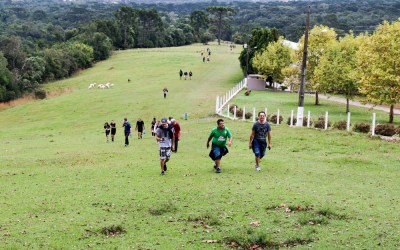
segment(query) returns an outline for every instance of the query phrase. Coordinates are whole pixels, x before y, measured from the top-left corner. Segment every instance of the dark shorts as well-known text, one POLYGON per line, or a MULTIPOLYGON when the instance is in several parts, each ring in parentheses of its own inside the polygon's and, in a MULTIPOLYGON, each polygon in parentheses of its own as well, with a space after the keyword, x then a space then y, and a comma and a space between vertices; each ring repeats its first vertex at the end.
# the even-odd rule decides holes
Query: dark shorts
POLYGON ((169 159, 171 154, 171 148, 169 147, 160 147, 160 151, 159 149, 160 155, 160 160, 169 159))
POLYGON ((110 130, 106 130, 105 133, 107 137, 110 133, 110 130))
POLYGON ((111 128, 111 135, 115 135, 116 133, 116 128, 111 128))
POLYGON ((266 141, 262 140, 253 139, 252 143, 252 147, 253 153, 254 153, 256 157, 263 158, 265 155, 267 145, 266 141))
POLYGON ((222 156, 224 156, 229 152, 227 148, 225 147, 221 147, 214 145, 212 145, 211 152, 210 150, 209 156, 213 161, 218 160, 222 158, 222 156))
POLYGON ((142 133, 143 132, 143 128, 137 130, 139 131, 137 132, 142 133))

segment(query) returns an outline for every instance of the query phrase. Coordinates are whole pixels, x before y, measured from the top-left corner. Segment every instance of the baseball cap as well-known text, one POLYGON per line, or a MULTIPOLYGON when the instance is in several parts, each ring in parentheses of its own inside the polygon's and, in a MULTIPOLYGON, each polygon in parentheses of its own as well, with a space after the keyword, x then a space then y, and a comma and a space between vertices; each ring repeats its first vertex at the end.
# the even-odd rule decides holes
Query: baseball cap
POLYGON ((161 121, 161 123, 167 123, 167 118, 162 118, 161 121))

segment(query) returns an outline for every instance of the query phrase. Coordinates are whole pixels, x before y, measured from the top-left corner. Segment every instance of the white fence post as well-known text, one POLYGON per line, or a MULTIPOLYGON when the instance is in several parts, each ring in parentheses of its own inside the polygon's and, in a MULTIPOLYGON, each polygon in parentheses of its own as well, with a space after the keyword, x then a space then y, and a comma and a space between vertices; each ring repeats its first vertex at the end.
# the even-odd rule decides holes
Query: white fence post
POLYGON ((292 109, 291 111, 290 123, 290 127, 294 126, 293 125, 293 115, 294 111, 292 109))
POLYGON ((268 115, 267 111, 268 112, 267 107, 265 107, 265 108, 265 114, 266 118, 268 115))
POLYGON ((277 117, 276 124, 279 125, 280 114, 280 110, 278 108, 277 117))
POLYGON ((371 135, 374 136, 375 134, 376 119, 376 113, 373 113, 372 116, 372 120, 371 135))
POLYGON ((326 111, 325 116, 325 130, 327 130, 328 126, 328 111, 326 111))
POLYGON ((243 115, 242 120, 245 120, 245 112, 246 114, 245 105, 243 108, 243 115))
POLYGON ((307 128, 311 127, 310 126, 310 117, 311 119, 310 115, 310 111, 308 111, 308 115, 307 124, 307 128))
POLYGON ((351 114, 349 111, 347 114, 347 122, 346 126, 348 133, 350 130, 350 120, 351 114))
POLYGON ((255 118, 256 115, 256 111, 254 106, 253 108, 253 122, 255 122, 256 116, 255 118))

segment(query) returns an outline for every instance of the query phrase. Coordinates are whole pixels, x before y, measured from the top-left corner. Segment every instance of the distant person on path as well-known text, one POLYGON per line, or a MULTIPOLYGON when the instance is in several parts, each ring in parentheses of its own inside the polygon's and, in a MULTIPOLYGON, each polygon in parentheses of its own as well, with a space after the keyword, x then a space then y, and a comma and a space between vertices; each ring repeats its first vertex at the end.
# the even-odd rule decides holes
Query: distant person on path
POLYGON ((210 56, 207 56, 207 63, 211 62, 210 61, 210 56))
POLYGON ((110 127, 111 125, 111 138, 114 143, 114 140, 116 132, 116 124, 113 119, 112 121, 111 119, 110 127))
POLYGON ((109 141, 110 128, 111 128, 108 122, 105 122, 104 127, 106 137, 107 141, 108 143, 109 141))
POLYGON ((158 142, 159 146, 160 159, 161 175, 164 175, 165 171, 167 171, 167 167, 166 163, 169 161, 171 153, 171 149, 174 150, 175 145, 174 130, 169 127, 168 122, 166 118, 162 118, 161 123, 156 132, 156 141, 158 142))
POLYGON ((193 75, 192 70, 191 72, 190 70, 189 75, 190 80, 191 80, 193 75))
POLYGON ((155 136, 155 126, 157 122, 156 123, 156 118, 154 117, 151 123, 151 128, 152 136, 155 136))
POLYGON ((178 147, 178 141, 179 143, 181 133, 180 132, 181 130, 179 122, 178 123, 175 119, 171 119, 171 123, 173 127, 174 131, 175 144, 175 148, 174 148, 173 152, 177 153, 178 147))
POLYGON ((188 75, 188 72, 185 71, 184 74, 184 80, 186 80, 188 75))
POLYGON ((165 86, 163 90, 164 99, 166 99, 167 94, 168 92, 168 90, 165 86))
POLYGON ((270 124, 266 121, 266 116, 265 112, 262 111, 258 113, 258 121, 253 124, 252 131, 250 136, 249 145, 249 149, 252 149, 255 156, 255 167, 256 171, 260 171, 261 169, 260 164, 260 160, 265 156, 266 148, 270 149, 272 148, 271 139, 272 139, 271 130, 270 124), (268 145, 266 139, 268 136, 268 145))
POLYGON ((135 130, 138 131, 138 139, 142 139, 143 132, 144 130, 144 126, 145 128, 143 120, 140 117, 136 123, 136 125, 135 130))
POLYGON ((131 125, 129 121, 128 122, 127 118, 124 118, 124 121, 122 127, 124 127, 125 142, 125 146, 126 148, 129 144, 129 137, 131 133, 131 125))
POLYGON ((203 55, 203 63, 204 63, 206 59, 203 55))
POLYGON ((181 80, 183 73, 182 69, 181 68, 179 72, 180 80, 181 80))
POLYGON ((214 164, 214 168, 216 172, 217 173, 221 173, 220 165, 221 161, 221 158, 229 152, 226 146, 227 142, 227 140, 229 137, 228 146, 231 146, 232 142, 232 135, 229 129, 230 128, 225 127, 223 119, 219 119, 218 118, 217 123, 218 126, 212 129, 207 141, 207 148, 209 148, 209 144, 212 139, 212 146, 211 150, 209 154, 210 158, 215 162, 214 164))

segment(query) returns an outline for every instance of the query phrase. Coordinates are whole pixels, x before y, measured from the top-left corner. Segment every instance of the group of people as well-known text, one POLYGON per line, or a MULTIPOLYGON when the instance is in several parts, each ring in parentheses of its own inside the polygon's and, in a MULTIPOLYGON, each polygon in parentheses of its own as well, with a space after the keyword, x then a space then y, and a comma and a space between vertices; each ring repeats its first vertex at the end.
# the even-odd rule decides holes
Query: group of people
POLYGON ((184 73, 181 68, 179 71, 180 80, 181 80, 183 75, 184 79, 185 81, 189 75, 189 77, 190 81, 191 80, 193 75, 192 71, 190 69, 189 74, 186 70, 184 73))
POLYGON ((211 50, 208 48, 207 47, 207 51, 205 56, 204 51, 201 51, 201 57, 203 58, 203 62, 207 62, 208 63, 210 62, 211 50))

